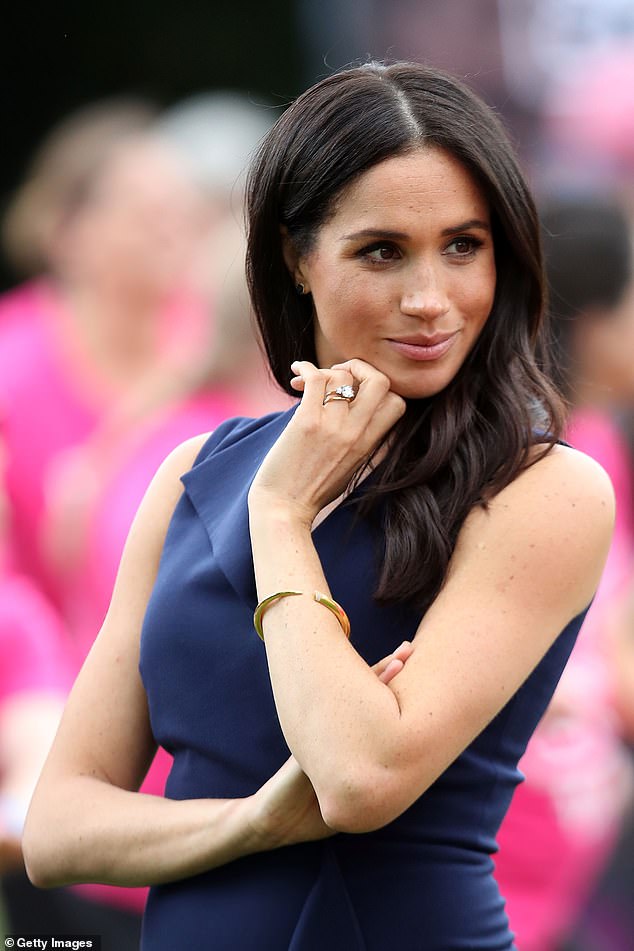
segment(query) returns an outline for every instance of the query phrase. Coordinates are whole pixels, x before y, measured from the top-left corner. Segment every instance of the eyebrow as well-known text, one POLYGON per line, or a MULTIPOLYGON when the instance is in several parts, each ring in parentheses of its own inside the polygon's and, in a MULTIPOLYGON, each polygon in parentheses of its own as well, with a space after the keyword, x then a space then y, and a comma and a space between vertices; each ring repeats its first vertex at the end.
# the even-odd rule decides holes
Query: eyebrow
MULTIPOLYGON (((344 235, 341 240, 357 240, 367 238, 405 240, 410 236, 407 233, 391 230, 367 228, 357 232, 344 235)), ((490 226, 486 221, 479 219, 471 219, 456 225, 446 228, 441 233, 442 236, 449 236, 464 231, 476 229, 488 232, 491 230, 490 226)))
POLYGON ((403 240, 408 238, 407 234, 403 232, 389 230, 368 228, 349 234, 343 236, 341 240, 355 240, 363 238, 379 238, 399 240, 403 240))
POLYGON ((477 219, 471 219, 456 226, 454 226, 444 229, 441 234, 444 236, 449 236, 458 232, 476 229, 488 232, 491 230, 490 226, 485 220, 477 219))

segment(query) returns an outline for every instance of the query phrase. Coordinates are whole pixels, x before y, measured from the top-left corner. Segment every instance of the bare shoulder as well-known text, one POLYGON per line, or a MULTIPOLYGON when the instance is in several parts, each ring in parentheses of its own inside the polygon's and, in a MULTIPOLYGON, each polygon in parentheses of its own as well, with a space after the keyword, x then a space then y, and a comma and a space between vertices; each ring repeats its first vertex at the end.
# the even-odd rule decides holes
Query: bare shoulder
POLYGON ((209 437, 209 432, 188 439, 173 449, 160 465, 147 491, 138 514, 142 516, 149 510, 151 519, 158 519, 160 524, 165 526, 182 492, 183 488, 181 477, 192 468, 196 458, 209 437))
POLYGON ((169 523, 183 490, 181 478, 192 466, 209 434, 203 434, 184 441, 171 451, 158 468, 143 498, 134 518, 123 552, 114 592, 112 608, 117 602, 117 596, 125 578, 132 578, 132 589, 147 593, 154 579, 169 523))
POLYGON ((492 501, 493 508, 507 505, 528 510, 534 516, 536 509, 543 512, 546 517, 555 515, 564 524, 568 524, 571 531, 576 528, 581 531, 593 528, 610 536, 613 528, 615 509, 614 493, 609 477, 603 468, 591 457, 568 446, 556 445, 553 449, 523 472, 492 501), (580 518, 587 519, 584 524, 580 524, 580 518))
POLYGON ((178 493, 182 490, 181 477, 191 469, 199 453, 211 434, 206 433, 189 438, 174 448, 164 460, 157 471, 154 481, 158 483, 161 489, 167 492, 171 490, 178 493))
POLYGON ((460 566, 464 559, 475 555, 495 566, 500 575, 515 579, 524 576, 524 589, 529 596, 539 593, 547 597, 551 587, 558 598, 563 595, 571 610, 580 610, 587 605, 597 587, 609 548, 614 524, 615 504, 612 486, 603 468, 587 455, 568 447, 557 445, 550 452, 523 471, 492 499, 487 509, 477 508, 468 517, 460 533, 455 554, 455 565, 460 566))

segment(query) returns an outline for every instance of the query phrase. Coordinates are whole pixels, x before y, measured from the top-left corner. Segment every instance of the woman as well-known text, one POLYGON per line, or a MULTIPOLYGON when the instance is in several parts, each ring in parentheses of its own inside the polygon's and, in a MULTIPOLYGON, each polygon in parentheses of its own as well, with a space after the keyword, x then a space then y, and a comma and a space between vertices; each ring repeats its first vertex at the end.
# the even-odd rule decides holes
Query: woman
MULTIPOLYGON (((61 554, 71 548, 80 529, 78 513, 94 490, 89 471, 79 483, 71 467, 82 445, 115 428, 127 404, 155 385, 157 373, 174 380, 207 340, 208 312, 200 294, 190 291, 188 275, 202 235, 201 199, 178 158, 149 128, 155 112, 144 104, 124 99, 91 104, 66 118, 46 136, 2 223, 8 253, 17 270, 33 273, 30 280, 0 298, 0 417, 7 457, 6 484, 10 515, 7 545, 11 564, 34 584, 60 614, 59 628, 70 626, 58 566, 61 554), (75 513, 62 540, 54 537, 52 518, 57 497, 71 495, 75 513)), ((120 951, 137 947, 146 892, 83 884, 68 894, 36 895, 24 876, 23 901, 29 909, 38 900, 41 931, 52 918, 43 915, 44 896, 51 915, 59 909, 62 933, 72 932, 71 921, 93 921, 86 931, 100 934, 120 951)), ((158 755, 144 789, 162 792, 170 757, 158 755)), ((79 670, 81 645, 66 636, 63 644, 75 672, 79 670)), ((16 880, 12 903, 14 911, 18 888, 16 880)))
POLYGON ((557 443, 560 405, 531 356, 540 330, 542 281, 536 214, 504 135, 490 111, 456 80, 416 64, 368 65, 332 75, 296 100, 265 139, 251 172, 248 268, 252 298, 274 373, 286 390, 303 393, 299 407, 257 420, 234 420, 179 447, 164 463, 144 499, 126 545, 108 617, 75 687, 32 804, 24 844, 29 875, 43 887, 87 878, 152 886, 144 924, 144 949, 387 949, 511 948, 512 937, 492 871, 494 837, 519 777, 515 766, 554 689, 600 575, 613 521, 610 485, 596 463, 557 443), (175 755, 164 801, 134 792, 159 742, 175 755))
POLYGON ((55 574, 51 569, 44 536, 49 496, 57 491, 58 480, 66 477, 66 455, 107 425, 130 395, 155 379, 158 367, 165 376, 175 377, 207 341, 207 313, 201 297, 188 286, 188 275, 202 234, 200 198, 176 156, 148 128, 154 113, 136 102, 118 101, 90 105, 62 121, 45 139, 24 182, 12 200, 3 225, 7 253, 18 271, 33 275, 26 282, 0 297, 0 402, 3 434, 8 452, 7 487, 12 513, 10 542, 16 567, 30 575, 57 607, 60 603, 55 574))

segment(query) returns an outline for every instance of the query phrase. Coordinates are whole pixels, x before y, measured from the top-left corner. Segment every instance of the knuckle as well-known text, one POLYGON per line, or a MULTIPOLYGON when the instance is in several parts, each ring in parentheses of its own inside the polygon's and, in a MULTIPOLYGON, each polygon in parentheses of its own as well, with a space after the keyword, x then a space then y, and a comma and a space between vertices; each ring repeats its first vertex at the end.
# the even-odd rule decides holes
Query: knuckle
POLYGON ((395 412, 397 412, 399 417, 405 414, 407 406, 406 400, 396 394, 393 394, 394 399, 393 400, 394 408, 395 412))

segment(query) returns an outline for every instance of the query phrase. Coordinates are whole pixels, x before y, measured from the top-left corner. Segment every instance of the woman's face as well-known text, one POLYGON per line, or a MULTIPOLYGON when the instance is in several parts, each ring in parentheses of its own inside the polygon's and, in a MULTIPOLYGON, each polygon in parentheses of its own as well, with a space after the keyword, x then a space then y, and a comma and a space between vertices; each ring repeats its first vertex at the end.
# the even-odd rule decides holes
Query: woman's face
POLYGON ((313 250, 293 263, 293 275, 312 294, 315 316, 315 339, 319 365, 325 367, 352 358, 363 359, 390 377, 393 391, 404 397, 421 398, 437 394, 452 380, 475 343, 492 309, 496 282, 495 260, 488 203, 472 175, 450 154, 438 148, 425 148, 406 155, 390 158, 368 170, 342 193, 329 220, 319 230, 313 250))
POLYGON ((139 138, 114 150, 104 165, 89 196, 70 222, 63 237, 64 273, 96 285, 117 286, 128 291, 161 295, 172 290, 190 267, 202 235, 202 208, 200 199, 171 153, 159 144, 139 138))

